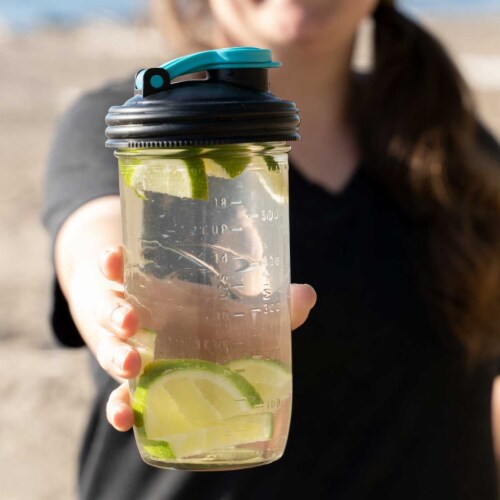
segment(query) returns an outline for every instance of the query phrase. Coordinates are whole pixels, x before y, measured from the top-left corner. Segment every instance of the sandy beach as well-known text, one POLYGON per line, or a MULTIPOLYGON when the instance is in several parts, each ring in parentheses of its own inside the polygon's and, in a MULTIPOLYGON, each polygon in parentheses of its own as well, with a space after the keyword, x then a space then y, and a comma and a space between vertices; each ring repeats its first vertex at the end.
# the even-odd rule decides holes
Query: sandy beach
MULTIPOLYGON (((87 351, 62 349, 52 341, 48 320, 51 279, 51 270, 48 239, 40 223, 43 172, 55 124, 66 107, 83 92, 109 80, 133 74, 139 68, 157 65, 168 58, 167 48, 158 34, 146 25, 121 25, 95 23, 87 26, 68 30, 47 29, 25 36, 14 35, 0 28, 0 50, 2 65, 0 76, 0 119, 3 169, 0 194, 2 244, 0 248, 0 384, 0 497, 4 500, 70 500, 75 498, 78 451, 92 393, 92 386, 86 364, 87 351)), ((473 90, 479 112, 487 126, 500 138, 500 19, 490 16, 465 19, 427 18, 423 20, 448 46, 473 90)))

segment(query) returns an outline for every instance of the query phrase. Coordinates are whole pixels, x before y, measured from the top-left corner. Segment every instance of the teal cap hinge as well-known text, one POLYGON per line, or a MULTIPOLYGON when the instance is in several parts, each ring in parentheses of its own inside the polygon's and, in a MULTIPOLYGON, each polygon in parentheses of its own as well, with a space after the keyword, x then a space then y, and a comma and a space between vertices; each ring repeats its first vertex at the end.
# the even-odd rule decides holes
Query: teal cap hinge
POLYGON ((223 49, 211 50, 197 53, 177 58, 159 67, 142 70, 137 73, 135 83, 135 91, 141 91, 144 96, 167 90, 172 80, 180 76, 205 71, 224 69, 268 69, 281 67, 281 63, 272 61, 271 50, 252 47, 232 47, 223 49))

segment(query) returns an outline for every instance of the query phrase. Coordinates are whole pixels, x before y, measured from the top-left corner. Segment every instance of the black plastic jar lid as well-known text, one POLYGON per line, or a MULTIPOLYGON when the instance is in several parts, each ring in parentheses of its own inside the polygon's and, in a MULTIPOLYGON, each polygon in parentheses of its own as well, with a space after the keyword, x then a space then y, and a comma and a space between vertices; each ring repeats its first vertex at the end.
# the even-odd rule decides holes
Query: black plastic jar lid
POLYGON ((116 148, 155 148, 236 143, 292 141, 300 139, 298 110, 294 102, 279 99, 268 91, 267 70, 281 65, 272 61, 270 51, 252 48, 231 48, 199 53, 172 61, 159 68, 152 68, 139 72, 136 78, 136 95, 122 105, 111 107, 106 118, 106 146, 116 148), (170 83, 175 77, 201 71, 207 71, 207 79, 170 83))

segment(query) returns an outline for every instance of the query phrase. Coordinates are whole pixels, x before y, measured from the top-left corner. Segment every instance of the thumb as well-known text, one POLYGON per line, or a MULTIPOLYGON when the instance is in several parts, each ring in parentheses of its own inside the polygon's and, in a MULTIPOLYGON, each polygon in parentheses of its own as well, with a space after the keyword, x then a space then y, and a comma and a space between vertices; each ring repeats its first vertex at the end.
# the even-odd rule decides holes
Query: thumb
POLYGON ((291 316, 292 330, 297 328, 305 322, 308 316, 310 311, 315 305, 317 298, 314 288, 307 284, 291 284, 291 316))

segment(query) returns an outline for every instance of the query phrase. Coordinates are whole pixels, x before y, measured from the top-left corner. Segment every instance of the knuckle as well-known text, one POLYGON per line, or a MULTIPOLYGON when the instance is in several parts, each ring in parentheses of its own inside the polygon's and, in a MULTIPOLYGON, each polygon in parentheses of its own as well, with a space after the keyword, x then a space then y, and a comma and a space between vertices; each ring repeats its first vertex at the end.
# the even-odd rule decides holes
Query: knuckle
POLYGON ((110 326, 113 313, 123 305, 118 297, 114 296, 111 291, 106 291, 106 293, 101 295, 101 300, 96 301, 94 308, 94 314, 97 319, 98 323, 102 326, 106 327, 110 326))
POLYGON ((109 370, 112 364, 113 355, 114 347, 114 340, 112 335, 108 333, 99 343, 96 353, 96 357, 99 363, 104 370, 109 370))
POLYGON ((120 387, 118 387, 111 392, 108 399, 108 406, 115 401, 120 400, 121 398, 121 394, 120 387))

